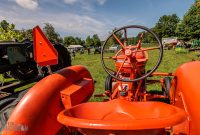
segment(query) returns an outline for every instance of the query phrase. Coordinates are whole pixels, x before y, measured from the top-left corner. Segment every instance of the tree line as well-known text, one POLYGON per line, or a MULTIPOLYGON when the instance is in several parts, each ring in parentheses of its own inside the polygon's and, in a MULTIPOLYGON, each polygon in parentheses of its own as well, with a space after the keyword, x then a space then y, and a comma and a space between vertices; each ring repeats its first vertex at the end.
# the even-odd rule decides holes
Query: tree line
MULTIPOLYGON (((164 15, 160 17, 158 21, 153 28, 151 28, 159 37, 160 39, 166 37, 178 37, 185 40, 198 39, 200 39, 200 0, 195 0, 193 4, 184 15, 182 21, 176 14, 168 15, 164 15)), ((94 34, 93 36, 89 36, 84 40, 83 41, 80 37, 66 36, 63 39, 57 31, 56 33, 55 29, 52 24, 48 23, 45 23, 43 30, 48 39, 50 39, 51 42, 56 43, 64 44, 65 46, 74 45, 83 45, 87 47, 91 47, 92 46, 96 47, 101 46, 101 41, 98 35, 94 34)), ((26 29, 18 30, 15 28, 15 24, 7 22, 6 20, 2 20, 0 23, 0 41, 9 41, 15 39, 19 41, 21 41, 25 39, 29 39, 32 40, 32 29, 26 29)), ((143 42, 149 43, 154 41, 155 40, 152 36, 152 35, 146 32, 140 32, 136 37, 133 37, 129 38, 129 44, 135 44, 138 40, 141 34, 142 33, 144 34, 143 42)), ((117 44, 116 40, 115 39, 111 39, 110 44, 117 44)), ((118 37, 122 37, 122 33, 118 33, 118 37)))
MULTIPOLYGON (((160 17, 158 21, 153 28, 150 28, 159 36, 160 40, 161 38, 172 37, 177 37, 186 41, 193 39, 200 39, 200 0, 195 0, 195 1, 184 15, 182 21, 176 14, 168 15, 164 15, 160 17)), ((148 33, 144 33, 144 42, 153 42, 154 40, 150 34, 148 33)), ((138 38, 139 37, 141 33, 139 33, 137 37, 134 38, 138 38)))
MULTIPOLYGON (((87 47, 92 46, 96 47, 101 46, 101 42, 99 36, 96 34, 95 33, 92 37, 88 36, 85 41, 84 39, 83 41, 80 37, 66 36, 63 39, 60 35, 60 34, 55 31, 55 29, 52 24, 48 23, 45 23, 45 26, 43 27, 43 31, 47 37, 50 41, 50 42, 58 44, 62 44, 66 46, 73 45, 82 45, 87 47)), ((15 28, 15 24, 11 23, 11 24, 5 20, 2 20, 0 23, 0 41, 12 41, 14 38, 14 40, 21 41, 27 39, 31 40, 33 39, 32 34, 32 29, 26 29, 18 30, 15 28)))

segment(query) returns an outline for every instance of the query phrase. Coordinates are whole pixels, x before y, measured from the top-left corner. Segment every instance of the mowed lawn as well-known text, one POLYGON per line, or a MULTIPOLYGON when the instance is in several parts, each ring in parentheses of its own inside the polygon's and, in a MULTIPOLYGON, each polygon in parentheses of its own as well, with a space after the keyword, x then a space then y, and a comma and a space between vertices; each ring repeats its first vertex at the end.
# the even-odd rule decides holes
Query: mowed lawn
MULTIPOLYGON (((101 63, 101 58, 100 54, 92 54, 88 55, 87 53, 83 54, 76 54, 76 55, 75 59, 72 60, 72 64, 75 65, 82 65, 86 67, 90 72, 95 81, 96 81, 95 86, 95 94, 99 93, 103 93, 105 89, 104 87, 105 81, 105 79, 107 75, 105 71, 103 69, 101 63)), ((177 54, 174 50, 164 50, 164 53, 163 58, 161 64, 157 70, 159 72, 175 72, 177 67, 186 62, 188 62, 194 60, 199 60, 199 59, 196 54, 200 54, 200 52, 196 52, 182 53, 177 54)), ((152 62, 153 61, 157 59, 157 55, 155 56, 153 52, 150 52, 149 56, 152 62)), ((153 64, 151 61, 150 65, 153 64)), ((94 100, 93 97, 92 100, 94 100)))
MULTIPOLYGON (((103 69, 101 64, 101 60, 100 54, 92 54, 88 55, 87 53, 83 54, 79 54, 77 53, 75 58, 72 61, 72 65, 82 65, 86 67, 89 71, 96 82, 95 85, 95 94, 99 93, 103 93, 105 89, 105 79, 107 75, 105 71, 103 69)), ((197 56, 200 52, 196 52, 182 53, 178 54, 173 50, 164 50, 164 54, 162 62, 157 71, 162 72, 175 72, 176 68, 182 64, 193 60, 200 60, 197 56)), ((148 65, 152 66, 157 58, 158 57, 152 50, 149 54, 151 61, 148 65)), ((17 89, 15 90, 17 91, 31 87, 34 83, 33 83, 17 89)), ((150 89, 159 89, 158 85, 156 86, 149 86, 150 89)), ((9 79, 5 79, 5 81, 14 80, 11 78, 9 79)), ((0 75, 0 79, 1 81, 3 80, 2 75, 0 75)), ((91 100, 97 100, 93 98, 92 98, 91 100)))

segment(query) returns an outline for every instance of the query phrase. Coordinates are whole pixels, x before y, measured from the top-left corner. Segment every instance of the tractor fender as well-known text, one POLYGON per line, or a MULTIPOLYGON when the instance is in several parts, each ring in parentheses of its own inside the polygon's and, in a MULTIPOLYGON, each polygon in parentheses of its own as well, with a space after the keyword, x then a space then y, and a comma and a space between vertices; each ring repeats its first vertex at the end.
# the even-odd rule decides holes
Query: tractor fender
POLYGON ((200 102, 200 61, 194 61, 192 62, 186 63, 180 66, 176 71, 176 81, 175 100, 175 105, 179 107, 184 108, 188 115, 188 127, 189 125, 188 131, 190 135, 195 135, 200 134, 200 127, 199 129, 200 121, 200 108, 198 107, 200 102))
POLYGON ((6 125, 3 130, 2 135, 53 135, 61 131, 64 126, 57 121, 57 116, 61 111, 65 109, 61 99, 61 95, 60 92, 73 85, 83 79, 88 79, 92 80, 92 85, 87 86, 84 90, 89 94, 83 96, 85 96, 84 100, 76 99, 81 101, 79 102, 83 102, 87 100, 92 96, 94 89, 94 85, 93 80, 89 72, 85 67, 81 66, 72 66, 63 69, 55 73, 44 78, 32 87, 25 95, 21 100, 13 111, 6 125))

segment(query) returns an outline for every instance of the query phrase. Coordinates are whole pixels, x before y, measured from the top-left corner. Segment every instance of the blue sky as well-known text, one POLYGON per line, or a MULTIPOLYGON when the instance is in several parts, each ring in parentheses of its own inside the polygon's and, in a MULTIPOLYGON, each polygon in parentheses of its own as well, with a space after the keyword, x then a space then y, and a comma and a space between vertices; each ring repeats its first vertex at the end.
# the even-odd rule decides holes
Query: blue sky
POLYGON ((89 35, 98 34, 102 40, 107 36, 109 31, 116 27, 133 24, 143 25, 149 27, 153 27, 158 20, 160 16, 165 15, 176 13, 181 19, 185 13, 194 2, 194 0, 1 0, 0 9, 0 20, 7 19, 10 23, 14 23, 18 29, 27 28, 32 28, 36 25, 43 27, 46 22, 52 23, 57 32, 61 34, 61 36, 77 36, 83 39, 89 35))

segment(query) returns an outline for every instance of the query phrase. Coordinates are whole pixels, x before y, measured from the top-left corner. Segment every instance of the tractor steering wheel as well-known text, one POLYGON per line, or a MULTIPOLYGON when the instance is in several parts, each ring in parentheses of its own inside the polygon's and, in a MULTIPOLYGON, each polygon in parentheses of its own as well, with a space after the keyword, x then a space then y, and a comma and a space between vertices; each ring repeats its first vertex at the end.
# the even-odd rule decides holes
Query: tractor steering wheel
MULTIPOLYGON (((118 29, 111 33, 106 40, 103 45, 101 51, 101 62, 104 69, 110 76, 117 80, 125 82, 134 82, 145 79, 146 78, 149 76, 157 69, 161 62, 163 55, 163 46, 157 35, 150 29, 146 27, 138 25, 128 25, 130 26, 125 26, 118 29), (123 65, 128 57, 129 56, 137 53, 138 52, 146 52, 151 50, 158 49, 159 51, 159 57, 154 67, 146 73, 141 76, 137 78, 131 79, 124 79, 119 77, 118 72, 119 72, 121 71, 117 71, 117 72, 112 70, 106 66, 105 61, 104 59, 108 59, 104 57, 104 52, 106 52, 107 47, 105 47, 107 43, 111 41, 112 39, 116 40, 119 45, 120 45, 122 49, 118 51, 118 53, 120 52, 124 54, 126 57, 122 63, 120 67, 123 67, 123 65), (143 48, 141 47, 141 43, 143 35, 142 33, 139 41, 138 41, 137 45, 133 46, 134 50, 133 48, 132 51, 127 43, 122 43, 122 42, 117 36, 117 32, 124 31, 124 37, 125 41, 127 41, 128 37, 127 30, 132 28, 139 29, 146 32, 150 33, 155 38, 157 43, 158 43, 157 47, 153 47, 143 48)), ((113 57, 109 57, 112 59, 113 59, 113 57)))

